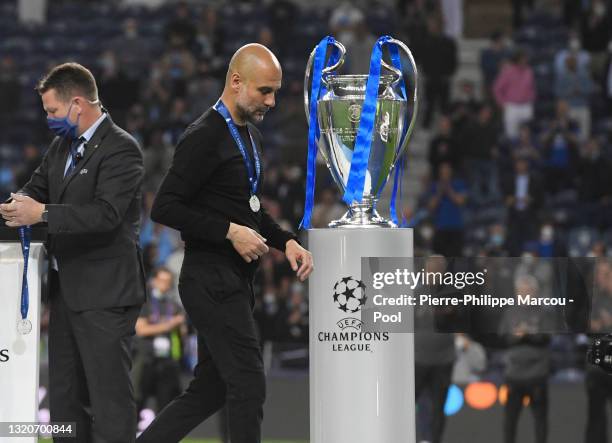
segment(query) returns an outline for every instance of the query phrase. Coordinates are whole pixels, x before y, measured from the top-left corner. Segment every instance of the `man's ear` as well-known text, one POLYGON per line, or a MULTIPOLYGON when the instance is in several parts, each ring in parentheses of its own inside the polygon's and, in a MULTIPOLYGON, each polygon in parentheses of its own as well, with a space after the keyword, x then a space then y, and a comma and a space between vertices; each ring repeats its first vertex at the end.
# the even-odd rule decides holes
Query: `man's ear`
POLYGON ((81 97, 76 97, 75 96, 74 101, 73 109, 75 109, 77 113, 77 115, 80 115, 82 113, 83 109, 83 105, 85 104, 85 100, 81 97))
POLYGON ((232 90, 237 93, 239 90, 242 83, 242 79, 239 73, 235 72, 233 74, 232 72, 230 79, 230 83, 232 90))

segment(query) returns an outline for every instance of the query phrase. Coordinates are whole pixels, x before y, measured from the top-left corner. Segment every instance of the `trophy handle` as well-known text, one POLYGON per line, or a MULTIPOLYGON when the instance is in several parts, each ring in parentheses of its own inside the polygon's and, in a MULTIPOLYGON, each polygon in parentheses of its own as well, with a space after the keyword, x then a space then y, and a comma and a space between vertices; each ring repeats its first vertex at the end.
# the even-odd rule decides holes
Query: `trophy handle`
MULTIPOLYGON (((414 95, 412 100, 413 104, 413 110, 411 119, 409 123, 408 128, 397 150, 393 164, 394 166, 399 156, 403 151, 410 138, 415 126, 418 108, 418 76, 417 67, 410 49, 401 41, 391 37, 387 42, 396 44, 405 54, 410 62, 411 68, 414 74, 414 95)), ((388 65, 383 59, 382 65, 393 72, 398 76, 393 85, 397 84, 403 76, 403 73, 395 67, 388 65)), ((406 97, 408 101, 410 97, 406 97)))
MULTIPOLYGON (((314 58, 316 50, 316 46, 312 51, 309 57, 306 68, 305 72, 304 85, 304 97, 305 113, 307 122, 310 126, 310 110, 309 83, 312 71, 314 58)), ((346 52, 346 49, 344 45, 338 41, 334 41, 334 45, 338 48, 340 52, 340 56, 337 62, 333 66, 325 67, 322 71, 322 75, 324 75, 339 68, 343 65, 346 52)))

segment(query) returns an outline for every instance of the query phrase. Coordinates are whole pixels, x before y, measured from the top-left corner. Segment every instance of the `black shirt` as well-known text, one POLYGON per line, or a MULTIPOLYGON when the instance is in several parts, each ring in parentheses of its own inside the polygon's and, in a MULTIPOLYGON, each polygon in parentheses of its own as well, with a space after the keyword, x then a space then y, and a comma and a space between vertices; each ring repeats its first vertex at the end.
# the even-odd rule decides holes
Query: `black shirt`
MULTIPOLYGON (((295 239, 295 235, 282 229, 272 219, 263 207, 257 212, 253 212, 249 207, 250 187, 246 166, 239 149, 231 135, 224 119, 218 112, 211 108, 186 129, 178 142, 172 164, 161 185, 153 206, 151 216, 154 221, 179 230, 185 243, 186 253, 204 252, 230 259, 242 269, 252 274, 257 265, 257 260, 248 265, 234 249, 230 241, 225 238, 231 222, 254 229, 267 239, 267 245, 283 251, 288 240, 295 239)), ((238 128, 249 153, 250 160, 253 161, 251 141, 248 132, 252 135, 261 160, 262 136, 256 128, 249 124, 238 128)), ((263 179, 263 164, 257 192, 259 197, 263 179)))

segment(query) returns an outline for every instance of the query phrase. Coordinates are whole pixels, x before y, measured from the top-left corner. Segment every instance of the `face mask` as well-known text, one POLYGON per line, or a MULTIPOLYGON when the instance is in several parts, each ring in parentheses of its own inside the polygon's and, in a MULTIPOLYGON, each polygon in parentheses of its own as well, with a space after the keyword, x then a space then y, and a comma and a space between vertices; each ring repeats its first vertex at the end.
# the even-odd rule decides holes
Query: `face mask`
POLYGON ((552 226, 547 225, 547 226, 542 227, 541 232, 541 241, 545 243, 549 243, 553 241, 554 231, 552 226))
POLYGON ((76 123, 72 123, 69 118, 70 112, 72 107, 72 103, 65 117, 61 118, 55 118, 47 117, 47 123, 50 130, 60 137, 74 139, 77 137, 77 132, 80 115, 77 118, 76 123))
POLYGON ((491 240, 494 246, 499 246, 503 245, 504 241, 504 238, 502 234, 493 234, 491 238, 491 240))
POLYGON ((575 38, 572 38, 569 43, 569 48, 574 51, 575 51, 579 50, 581 45, 579 40, 575 38))

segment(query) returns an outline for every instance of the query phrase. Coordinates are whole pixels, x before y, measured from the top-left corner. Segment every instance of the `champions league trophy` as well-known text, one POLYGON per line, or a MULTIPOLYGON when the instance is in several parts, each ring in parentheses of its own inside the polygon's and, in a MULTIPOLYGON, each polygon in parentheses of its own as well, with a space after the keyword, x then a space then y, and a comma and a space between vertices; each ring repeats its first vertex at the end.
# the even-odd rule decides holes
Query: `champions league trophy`
POLYGON ((402 176, 402 157, 413 130, 417 111, 417 70, 410 50, 400 41, 384 35, 374 44, 369 73, 362 75, 338 75, 337 70, 342 66, 346 53, 345 47, 331 37, 324 38, 311 53, 306 69, 304 97, 309 127, 309 142, 305 210, 302 227, 308 229, 308 242, 316 267, 309 280, 310 344, 310 438, 312 443, 362 443, 415 442, 414 339, 411 333, 390 333, 387 324, 368 325, 376 292, 364 282, 378 266, 366 257, 413 257, 413 229, 397 228, 395 201, 402 176), (315 170, 317 150, 321 153, 350 210, 341 219, 332 222, 329 229, 309 229, 314 199, 315 170), (376 210, 376 204, 392 172, 394 181, 390 207, 391 220, 383 219, 376 210), (409 62, 404 71, 400 59, 400 50, 409 62), (397 229, 374 229, 378 227, 392 227, 397 229))
MULTIPOLYGON (((319 132, 318 146, 336 183, 344 195, 344 200, 351 208, 341 219, 331 222, 329 227, 396 227, 395 223, 380 216, 376 209, 376 203, 392 171, 396 168, 395 181, 390 216, 395 219, 395 200, 398 181, 401 177, 402 164, 398 164, 411 136, 417 116, 417 69, 410 50, 401 41, 388 37, 381 37, 375 46, 370 73, 362 75, 337 75, 336 70, 342 66, 346 53, 345 46, 329 37, 313 50, 307 64, 304 85, 304 100, 307 119, 313 132, 319 132), (321 68, 321 60, 316 60, 330 45, 333 49, 328 66, 321 68), (409 64, 408 72, 403 72, 399 56, 399 48, 406 54, 409 64), (391 66, 382 59, 383 46, 387 46, 392 60, 391 66), (387 72, 381 73, 381 65, 387 72)), ((309 212, 307 207, 304 223, 309 225, 309 212)), ((309 146, 309 161, 313 156, 313 146, 309 146)))

